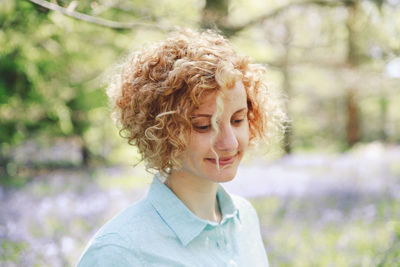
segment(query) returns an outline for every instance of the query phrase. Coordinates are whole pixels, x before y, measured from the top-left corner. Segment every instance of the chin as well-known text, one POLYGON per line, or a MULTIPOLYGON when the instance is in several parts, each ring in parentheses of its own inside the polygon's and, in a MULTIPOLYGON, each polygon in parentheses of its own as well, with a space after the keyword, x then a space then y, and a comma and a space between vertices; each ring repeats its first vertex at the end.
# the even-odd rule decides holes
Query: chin
POLYGON ((236 175, 237 171, 237 166, 235 169, 227 170, 221 170, 221 172, 216 171, 215 175, 213 175, 211 179, 215 182, 219 183, 223 183, 228 182, 234 179, 236 175))
POLYGON ((224 183, 232 181, 235 177, 235 175, 231 175, 233 176, 224 177, 224 179, 221 179, 217 182, 220 183, 224 183))

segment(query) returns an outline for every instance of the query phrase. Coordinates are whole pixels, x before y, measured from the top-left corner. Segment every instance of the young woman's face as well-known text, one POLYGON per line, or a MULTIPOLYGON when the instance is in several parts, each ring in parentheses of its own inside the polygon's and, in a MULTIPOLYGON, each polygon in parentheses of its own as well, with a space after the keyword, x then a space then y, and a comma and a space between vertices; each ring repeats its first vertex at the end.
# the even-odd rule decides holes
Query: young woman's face
POLYGON ((217 158, 211 147, 211 142, 215 134, 215 132, 211 125, 211 117, 216 111, 216 94, 210 94, 205 97, 200 106, 193 114, 192 119, 193 130, 190 134, 188 146, 182 157, 183 165, 182 171, 196 178, 208 179, 214 182, 226 182, 232 180, 236 174, 238 166, 249 143, 249 127, 247 117, 247 96, 242 82, 237 82, 234 88, 227 90, 225 96, 222 97, 223 105, 223 111, 217 121, 219 129, 218 135, 214 139, 213 147, 219 158, 219 168, 218 170, 217 158))

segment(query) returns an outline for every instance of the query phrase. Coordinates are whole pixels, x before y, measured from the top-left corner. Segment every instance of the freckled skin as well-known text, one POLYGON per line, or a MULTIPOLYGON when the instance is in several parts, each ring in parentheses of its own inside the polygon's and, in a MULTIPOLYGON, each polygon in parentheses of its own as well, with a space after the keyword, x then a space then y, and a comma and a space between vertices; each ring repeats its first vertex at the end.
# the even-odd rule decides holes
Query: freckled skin
MULTIPOLYGON (((247 118, 247 97, 242 82, 238 82, 233 88, 227 90, 225 95, 222 99, 224 105, 223 112, 218 120, 219 132, 214 143, 214 151, 218 154, 220 161, 220 170, 218 170, 215 154, 211 150, 210 144, 214 134, 214 130, 210 127, 207 129, 196 129, 196 127, 204 128, 204 126, 210 125, 210 118, 204 117, 197 119, 198 120, 194 125, 195 130, 191 132, 188 146, 186 151, 182 156, 183 168, 179 171, 181 175, 188 175, 196 179, 205 179, 214 182, 226 182, 231 180, 235 177, 238 166, 248 146, 249 138, 249 128, 247 118)), ((216 110, 216 94, 211 94, 206 96, 203 102, 195 112, 194 117, 197 114, 207 114, 212 115, 216 110)))

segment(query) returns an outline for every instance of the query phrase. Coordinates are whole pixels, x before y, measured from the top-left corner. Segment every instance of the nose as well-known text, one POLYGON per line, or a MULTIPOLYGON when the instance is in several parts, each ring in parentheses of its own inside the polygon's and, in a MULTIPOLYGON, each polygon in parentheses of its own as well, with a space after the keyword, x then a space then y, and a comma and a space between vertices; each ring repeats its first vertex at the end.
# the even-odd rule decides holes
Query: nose
POLYGON ((239 144, 237 137, 234 130, 231 125, 228 125, 224 126, 220 125, 218 134, 215 141, 214 146, 217 151, 234 151, 238 148, 239 144))

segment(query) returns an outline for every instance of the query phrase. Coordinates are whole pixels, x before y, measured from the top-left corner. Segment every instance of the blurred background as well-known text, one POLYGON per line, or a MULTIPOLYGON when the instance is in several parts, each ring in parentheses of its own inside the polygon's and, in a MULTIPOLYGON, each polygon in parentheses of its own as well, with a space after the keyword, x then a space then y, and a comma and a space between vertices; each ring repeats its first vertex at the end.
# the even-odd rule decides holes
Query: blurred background
POLYGON ((269 146, 261 145, 247 155, 235 180, 225 185, 231 192, 247 197, 257 209, 261 224, 261 230, 271 266, 400 266, 400 0, 197 0, 131 0, 72 0, 0 0, 0 266, 74 266, 85 246, 97 229, 120 211, 145 195, 152 176, 144 170, 143 164, 132 167, 139 160, 137 152, 118 136, 118 131, 110 118, 104 89, 109 71, 133 49, 164 38, 166 33, 177 27, 218 30, 230 39, 239 52, 249 55, 268 69, 265 79, 274 95, 281 96, 284 108, 290 118, 286 132, 269 146))

